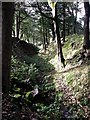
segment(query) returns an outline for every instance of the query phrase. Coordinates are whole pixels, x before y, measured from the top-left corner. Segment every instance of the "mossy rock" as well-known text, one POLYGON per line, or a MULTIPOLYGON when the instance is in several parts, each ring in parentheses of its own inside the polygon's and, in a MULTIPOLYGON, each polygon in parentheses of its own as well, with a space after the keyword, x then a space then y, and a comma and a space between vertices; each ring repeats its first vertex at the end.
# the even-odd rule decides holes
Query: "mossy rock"
POLYGON ((32 56, 38 54, 39 50, 39 48, 34 45, 30 43, 27 43, 26 41, 18 39, 18 38, 13 37, 12 39, 13 47, 13 51, 15 54, 16 55, 21 55, 19 56, 24 55, 32 56))

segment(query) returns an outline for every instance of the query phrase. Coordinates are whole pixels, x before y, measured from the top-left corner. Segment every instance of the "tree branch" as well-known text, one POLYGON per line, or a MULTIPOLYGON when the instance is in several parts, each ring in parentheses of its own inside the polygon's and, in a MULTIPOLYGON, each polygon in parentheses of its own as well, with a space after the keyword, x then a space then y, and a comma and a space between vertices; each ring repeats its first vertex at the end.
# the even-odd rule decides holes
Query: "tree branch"
MULTIPOLYGON (((42 12, 40 7, 38 3, 38 1, 37 4, 39 11, 41 14, 42 15, 49 19, 54 20, 56 19, 54 18, 49 16, 42 12)), ((37 0, 36 0, 36 1, 37 1, 37 0)))

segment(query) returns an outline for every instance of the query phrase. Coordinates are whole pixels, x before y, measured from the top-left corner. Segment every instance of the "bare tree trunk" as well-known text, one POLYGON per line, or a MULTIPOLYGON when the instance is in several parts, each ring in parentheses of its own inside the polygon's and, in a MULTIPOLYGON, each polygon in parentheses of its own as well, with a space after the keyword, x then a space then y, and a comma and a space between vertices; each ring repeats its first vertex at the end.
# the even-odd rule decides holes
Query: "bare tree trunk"
POLYGON ((77 31, 77 14, 78 4, 78 0, 77 0, 75 13, 74 24, 74 32, 76 35, 77 31))
POLYGON ((70 26, 68 22, 67 28, 68 26, 67 31, 67 35, 70 35, 70 26))
POLYGON ((65 3, 63 3, 63 42, 65 42, 65 16, 66 18, 65 9, 65 3))
POLYGON ((89 2, 84 2, 85 13, 84 24, 84 46, 83 44, 84 49, 89 49, 90 47, 89 33, 89 15, 90 17, 89 13, 90 15, 89 11, 90 13, 89 8, 90 10, 89 6, 89 2))
POLYGON ((35 40, 34 33, 33 34, 33 44, 35 44, 35 40))
MULTIPOLYGON (((56 32, 56 37, 57 37, 57 52, 58 52, 58 57, 63 64, 65 68, 65 60, 63 56, 63 52, 62 52, 61 40, 60 40, 60 31, 59 31, 59 25, 58 25, 58 15, 57 15, 57 2, 55 6, 55 17, 54 14, 53 14, 53 17, 48 16, 41 11, 41 8, 39 6, 38 2, 37 2, 38 8, 40 12, 44 16, 50 19, 52 19, 54 21, 54 25, 56 25, 54 26, 55 32, 56 32)), ((54 10, 54 9, 53 10, 54 10)), ((53 12, 52 13, 53 13, 53 12)))
POLYGON ((11 58, 12 44, 12 28, 14 13, 14 3, 12 2, 3 2, 2 5, 2 20, 3 18, 2 25, 2 87, 3 93, 8 93, 9 89, 10 75, 11 58))
POLYGON ((17 36, 15 37, 19 38, 20 28, 20 11, 18 11, 18 15, 16 15, 16 26, 17 30, 16 28, 17 32, 16 30, 17 33, 17 36))
POLYGON ((52 33, 53 37, 52 39, 54 42, 55 38, 55 34, 54 27, 54 22, 52 22, 52 33))
POLYGON ((65 67, 65 58, 64 60, 62 49, 60 37, 60 33, 59 28, 58 21, 57 8, 57 4, 56 2, 55 11, 55 19, 56 31, 57 43, 57 47, 58 57, 60 61, 59 62, 61 61, 62 62, 64 67, 65 67))
MULTIPOLYGON (((2 2, 0 2, 0 101, 2 101, 2 2)), ((2 103, 0 106, 0 120, 2 120, 2 103)))
POLYGON ((45 36, 45 32, 44 28, 45 30, 44 25, 44 19, 42 15, 42 20, 43 28, 42 26, 43 38, 43 47, 46 52, 46 42, 45 36))
POLYGON ((48 29, 46 27, 46 36, 45 34, 46 43, 47 47, 46 45, 47 49, 49 44, 48 37, 48 29))
MULTIPOLYGON (((76 30, 75 32, 76 29, 75 28, 75 20, 74 11, 72 7, 72 12, 73 22, 72 29, 71 33, 74 34, 76 34, 76 30)), ((69 22, 69 24, 70 24, 70 23, 69 22)))

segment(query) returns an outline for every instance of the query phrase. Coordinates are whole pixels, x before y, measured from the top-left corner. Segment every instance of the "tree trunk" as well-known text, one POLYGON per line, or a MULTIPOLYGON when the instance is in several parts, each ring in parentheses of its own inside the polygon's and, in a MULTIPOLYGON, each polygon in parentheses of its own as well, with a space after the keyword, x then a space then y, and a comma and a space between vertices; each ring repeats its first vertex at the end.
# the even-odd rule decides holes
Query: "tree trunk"
POLYGON ((65 3, 63 3, 63 42, 65 42, 65 16, 66 18, 65 9, 65 3))
POLYGON ((74 21, 74 34, 78 33, 77 32, 77 13, 78 5, 78 1, 76 4, 75 16, 74 21))
POLYGON ((68 22, 68 26, 66 27, 68 27, 67 32, 68 35, 70 35, 70 26, 68 22))
POLYGON ((17 30, 16 28, 17 32, 16 30, 17 33, 17 36, 15 37, 19 38, 20 28, 20 11, 18 11, 18 15, 16 15, 16 26, 17 30))
MULTIPOLYGON (((0 2, 0 101, 2 101, 2 2, 0 2)), ((2 120, 2 112, 0 112, 0 120, 2 120)), ((0 106, 0 111, 2 111, 2 103, 0 106)))
POLYGON ((2 89, 3 93, 8 93, 9 89, 10 75, 11 58, 12 44, 12 28, 14 13, 14 3, 12 2, 2 2, 2 20, 3 18, 2 25, 2 87, 3 87, 2 89))
MULTIPOLYGON (((55 24, 54 28, 56 33, 57 41, 57 47, 58 57, 63 64, 65 68, 65 62, 64 64, 65 60, 63 56, 62 47, 61 45, 60 34, 58 22, 57 8, 57 4, 56 2, 55 9, 55 17, 53 12, 51 13, 53 13, 53 17, 48 16, 42 12, 40 7, 39 6, 38 2, 37 1, 38 8, 41 14, 46 17, 54 21, 54 26, 55 24)), ((54 9, 51 10, 53 11, 54 9)))
MULTIPOLYGON (((72 32, 72 34, 76 34, 76 33, 75 29, 76 31, 75 26, 75 20, 74 11, 72 7, 72 15, 73 19, 72 23, 73 21, 72 28, 71 34, 72 32)), ((70 23, 69 22, 69 24, 70 24, 70 23)))
POLYGON ((45 37, 47 46, 46 45, 47 49, 49 44, 48 37, 48 31, 46 27, 46 33, 45 37))
POLYGON ((45 37, 44 24, 44 19, 42 15, 42 22, 43 28, 42 26, 43 38, 43 47, 46 52, 46 41, 45 37))
POLYGON ((60 33, 59 28, 58 21, 57 8, 57 4, 56 2, 55 9, 55 19, 56 33, 57 41, 57 45, 58 59, 60 60, 59 63, 61 61, 62 62, 64 67, 65 67, 65 58, 64 60, 62 49, 60 37, 60 33))
POLYGON ((74 34, 76 34, 77 23, 77 19, 75 15, 74 22, 74 34))
POLYGON ((90 9, 89 6, 89 2, 84 2, 85 13, 84 24, 84 46, 83 44, 84 49, 89 49, 90 47, 89 33, 89 15, 90 17, 89 12, 90 12, 89 9, 90 9))
POLYGON ((55 39, 55 35, 54 26, 54 22, 52 22, 52 34, 53 36, 52 41, 56 40, 55 39))
POLYGON ((35 44, 35 40, 34 33, 33 34, 33 44, 35 44))

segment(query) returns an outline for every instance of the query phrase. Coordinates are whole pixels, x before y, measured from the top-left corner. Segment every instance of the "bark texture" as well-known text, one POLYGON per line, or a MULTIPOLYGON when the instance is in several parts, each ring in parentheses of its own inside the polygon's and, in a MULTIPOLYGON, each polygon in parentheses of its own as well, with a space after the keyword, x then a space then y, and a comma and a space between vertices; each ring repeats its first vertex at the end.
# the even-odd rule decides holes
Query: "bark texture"
POLYGON ((3 93, 8 93, 9 89, 10 73, 10 69, 11 63, 10 65, 11 61, 10 63, 11 59, 12 43, 12 28, 14 13, 14 3, 12 2, 3 2, 2 5, 2 89, 3 93))

